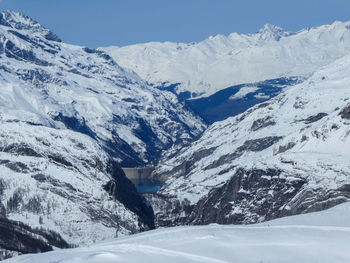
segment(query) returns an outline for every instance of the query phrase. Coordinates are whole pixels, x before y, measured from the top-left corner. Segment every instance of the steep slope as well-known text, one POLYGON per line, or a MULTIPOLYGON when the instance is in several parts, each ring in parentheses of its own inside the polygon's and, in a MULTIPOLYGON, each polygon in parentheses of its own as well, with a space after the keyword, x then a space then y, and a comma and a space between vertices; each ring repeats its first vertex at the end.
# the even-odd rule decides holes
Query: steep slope
POLYGON ((7 255, 47 250, 58 245, 50 241, 59 236, 65 244, 74 245, 88 244, 103 239, 142 231, 154 228, 154 213, 148 202, 138 194, 136 188, 125 176, 119 165, 136 166, 151 162, 157 158, 163 149, 180 147, 202 131, 205 125, 181 104, 173 94, 156 90, 146 84, 133 72, 123 69, 112 59, 101 51, 65 44, 53 33, 28 17, 11 11, 0 12, 0 217, 9 236, 1 235, 0 250, 5 249, 7 255), (13 235, 22 237, 16 246, 11 246, 13 235))
POLYGON ((54 34, 26 16, 11 11, 7 11, 0 14, 0 79, 2 87, 0 96, 1 120, 6 121, 20 121, 62 129, 65 128, 86 134, 100 143, 106 151, 124 166, 134 166, 143 165, 156 159, 162 150, 175 146, 180 147, 199 134, 205 127, 199 118, 194 116, 184 105, 177 100, 176 96, 168 92, 162 92, 149 86, 144 82, 133 72, 123 69, 111 58, 101 51, 62 43, 54 34))
POLYGON ((136 188, 125 176, 119 167, 102 149, 94 140, 85 135, 67 130, 61 130, 18 122, 12 123, 6 123, 0 122, 0 203, 1 217, 22 222, 32 228, 41 228, 56 232, 68 243, 74 245, 88 244, 98 240, 137 232, 154 227, 153 218, 153 210, 145 200, 137 194, 136 188), (129 199, 123 197, 128 195, 129 199))
POLYGON ((336 22, 332 24, 303 30, 297 33, 286 32, 281 28, 266 24, 258 33, 246 35, 234 33, 227 36, 219 35, 207 39, 198 43, 175 43, 167 42, 163 43, 153 42, 122 47, 110 47, 102 48, 124 67, 132 69, 149 82, 159 86, 176 86, 175 90, 178 94, 189 93, 191 97, 202 96, 208 96, 222 89, 238 84, 255 82, 283 77, 298 76, 306 77, 319 68, 345 55, 350 44, 350 22, 336 22))
POLYGON ((304 83, 287 88, 283 93, 267 102, 257 105, 244 113, 213 124, 205 132, 198 140, 182 150, 173 158, 164 162, 157 170, 159 176, 168 181, 161 190, 159 198, 153 196, 154 207, 158 214, 158 224, 163 225, 181 224, 232 223, 248 223, 259 222, 282 216, 320 210, 348 200, 350 196, 350 164, 349 160, 350 146, 350 56, 348 55, 316 72, 304 83))
POLYGON ((225 263, 229 262, 246 263, 266 262, 275 263, 283 262, 287 263, 304 262, 326 263, 330 262, 341 263, 350 261, 349 243, 350 239, 350 212, 350 205, 347 203, 325 211, 303 215, 284 218, 280 220, 271 221, 263 225, 241 226, 225 226, 217 225, 190 227, 179 227, 168 229, 161 229, 124 238, 107 241, 85 248, 62 250, 36 255, 27 255, 5 261, 14 263, 18 262, 22 263, 31 262, 43 263, 64 262, 103 262, 107 263, 112 262, 181 262, 185 263, 190 262, 225 263))

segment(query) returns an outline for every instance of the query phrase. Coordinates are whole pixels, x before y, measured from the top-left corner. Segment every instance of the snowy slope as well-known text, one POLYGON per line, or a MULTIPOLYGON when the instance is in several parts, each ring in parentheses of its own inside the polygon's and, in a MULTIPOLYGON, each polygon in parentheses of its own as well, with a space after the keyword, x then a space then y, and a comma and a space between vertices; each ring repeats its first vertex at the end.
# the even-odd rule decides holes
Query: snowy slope
POLYGON ((98 240, 137 232, 143 229, 153 228, 153 211, 138 195, 134 186, 125 177, 121 170, 94 140, 85 135, 67 130, 61 130, 22 123, 0 123, 0 203, 1 217, 21 222, 33 228, 42 228, 59 233, 66 242, 75 245, 88 244, 98 240), (135 201, 131 202, 119 197, 128 194, 135 201), (110 190, 114 184, 114 191, 110 190))
POLYGON ((0 102, 0 120, 5 121, 23 121, 60 129, 66 128, 86 134, 97 141, 117 160, 126 166, 143 165, 157 158, 161 150, 188 142, 193 137, 199 134, 205 127, 201 121, 190 112, 177 100, 176 96, 168 92, 162 92, 149 86, 134 72, 121 68, 116 62, 103 52, 92 49, 62 43, 54 34, 26 16, 11 11, 7 11, 0 14, 0 81, 1 85, 0 102))
POLYGON ((258 33, 245 35, 234 33, 227 36, 221 35, 214 36, 198 43, 178 43, 166 42, 162 43, 153 42, 122 47, 111 47, 101 48, 113 57, 124 67, 132 69, 149 82, 159 86, 166 86, 172 84, 180 83, 176 89, 177 93, 189 91, 194 96, 207 96, 225 88, 242 83, 249 83, 282 77, 297 76, 307 76, 319 68, 343 56, 348 52, 350 43, 350 22, 336 22, 332 24, 303 30, 296 33, 285 32, 282 28, 266 24, 258 33))
POLYGON ((248 263, 252 262, 289 263, 337 262, 342 263, 350 261, 350 252, 349 248, 350 238, 350 204, 346 203, 326 211, 297 216, 271 221, 264 225, 238 226, 228 226, 214 225, 195 227, 180 227, 157 230, 129 237, 106 241, 89 247, 56 251, 42 254, 21 256, 4 262, 20 263, 31 262, 45 263, 54 262, 107 262, 201 262, 220 263, 237 262, 248 263))
POLYGON ((301 84, 287 88, 282 94, 268 101, 258 105, 239 115, 211 125, 199 139, 179 152, 176 156, 160 165, 157 170, 159 176, 167 180, 160 193, 166 196, 176 204, 176 209, 159 214, 159 224, 177 224, 181 223, 204 224, 213 222, 226 223, 246 223, 257 222, 287 215, 320 210, 350 199, 350 168, 350 56, 348 55, 314 73, 310 78, 301 84))

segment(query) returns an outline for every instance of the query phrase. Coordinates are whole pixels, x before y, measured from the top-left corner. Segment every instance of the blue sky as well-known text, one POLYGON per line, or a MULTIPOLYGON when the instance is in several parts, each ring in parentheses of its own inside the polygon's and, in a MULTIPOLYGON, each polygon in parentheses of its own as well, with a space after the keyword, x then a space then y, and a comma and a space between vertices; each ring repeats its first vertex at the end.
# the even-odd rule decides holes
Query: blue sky
POLYGON ((66 42, 92 47, 114 45, 124 45, 152 41, 166 41, 185 42, 200 41, 211 35, 222 34, 228 34, 232 32, 247 33, 254 33, 266 23, 279 25, 290 31, 297 31, 303 28, 330 23, 336 20, 345 21, 350 20, 350 0, 227 0, 0 0, 0 6, 2 10, 9 9, 22 12, 36 20, 53 31, 66 42))

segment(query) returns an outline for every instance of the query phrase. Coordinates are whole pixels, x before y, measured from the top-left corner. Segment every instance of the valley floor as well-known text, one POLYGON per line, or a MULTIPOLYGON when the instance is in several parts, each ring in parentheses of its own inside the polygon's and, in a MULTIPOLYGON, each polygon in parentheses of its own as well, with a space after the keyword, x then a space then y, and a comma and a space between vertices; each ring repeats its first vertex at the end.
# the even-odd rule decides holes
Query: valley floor
POLYGON ((226 262, 245 263, 259 263, 274 262, 278 263, 327 262, 338 263, 350 262, 350 203, 345 203, 325 211, 283 218, 255 225, 237 226, 224 226, 215 224, 206 226, 179 227, 164 229, 160 229, 117 239, 113 239, 98 243, 89 247, 61 250, 42 254, 26 255, 10 259, 4 262, 20 263, 33 262, 41 263, 56 262, 78 263, 83 262, 95 263, 100 262, 150 262, 154 263, 161 262, 172 263, 199 262, 222 263, 226 262))

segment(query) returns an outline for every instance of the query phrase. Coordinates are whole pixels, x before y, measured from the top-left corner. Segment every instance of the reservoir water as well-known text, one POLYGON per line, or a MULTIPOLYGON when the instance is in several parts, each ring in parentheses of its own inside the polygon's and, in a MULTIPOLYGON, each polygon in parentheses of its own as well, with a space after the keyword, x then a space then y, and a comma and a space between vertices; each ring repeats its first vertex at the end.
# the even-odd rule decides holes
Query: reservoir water
POLYGON ((158 192, 159 188, 156 186, 138 186, 137 189, 139 193, 154 193, 158 192))
POLYGON ((139 167, 135 168, 122 168, 125 174, 129 179, 136 187, 139 193, 155 193, 159 190, 163 183, 159 181, 152 178, 152 173, 155 169, 152 167, 139 167))

